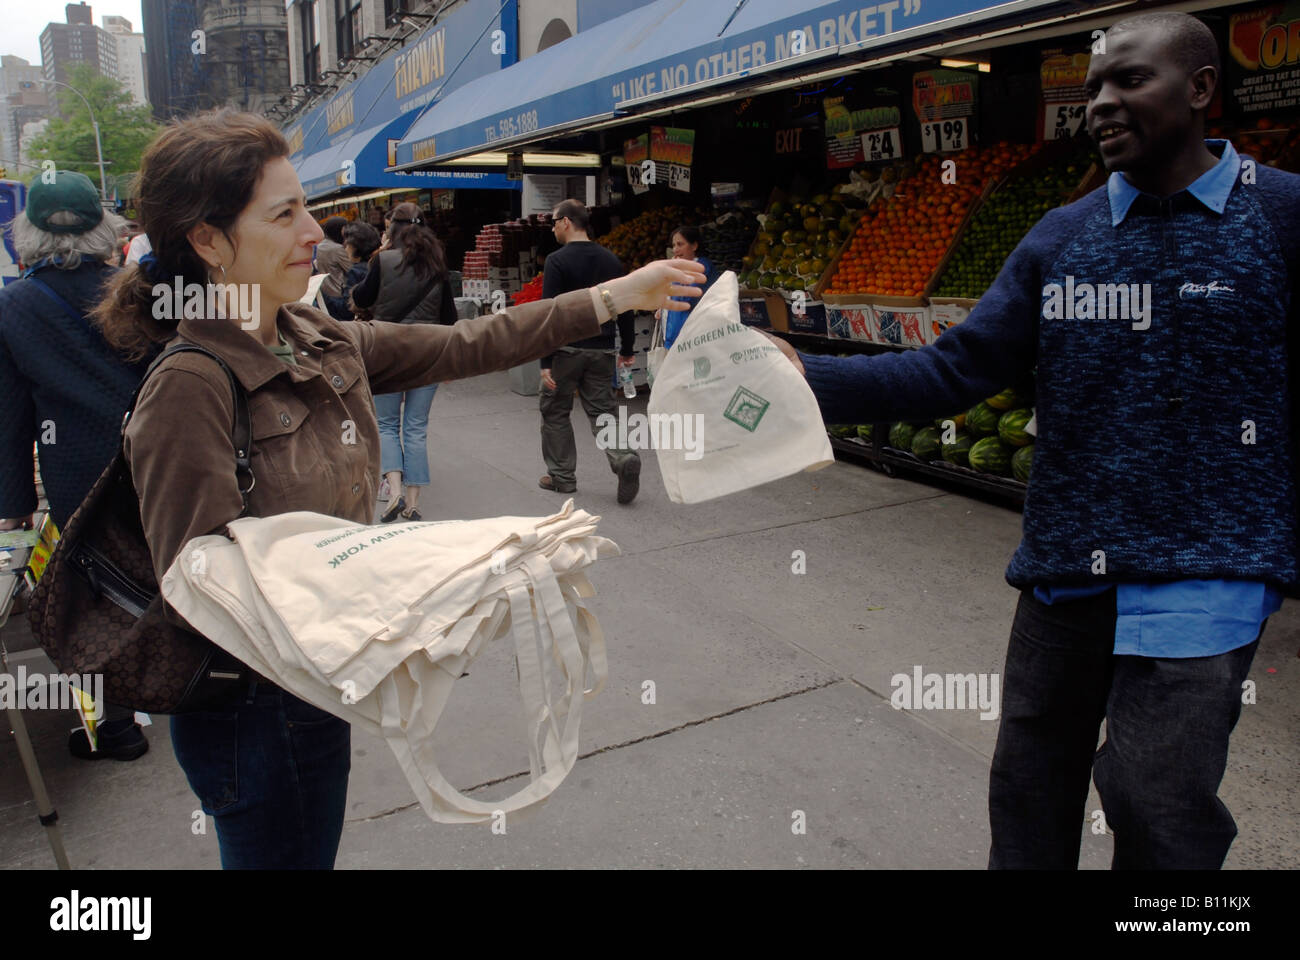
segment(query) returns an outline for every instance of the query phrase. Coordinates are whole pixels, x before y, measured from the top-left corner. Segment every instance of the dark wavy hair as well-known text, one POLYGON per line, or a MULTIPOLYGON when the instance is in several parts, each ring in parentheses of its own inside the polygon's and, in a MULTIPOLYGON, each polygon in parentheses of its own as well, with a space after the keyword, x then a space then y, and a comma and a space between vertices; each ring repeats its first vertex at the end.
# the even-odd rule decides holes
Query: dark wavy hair
MULTIPOLYGON (((208 282, 208 267, 189 243, 187 233, 204 222, 220 230, 234 246, 230 230, 251 199, 266 162, 290 155, 289 143, 275 126, 259 115, 224 108, 172 122, 148 145, 136 181, 135 203, 143 229, 147 233, 156 263, 156 274, 169 282, 178 275, 185 284, 208 282)), ((133 359, 144 358, 157 343, 169 340, 175 333, 179 318, 168 320, 153 317, 152 281, 140 264, 134 264, 116 272, 91 315, 109 343, 133 359)))
POLYGON ((361 261, 368 260, 381 244, 379 233, 370 224, 363 221, 355 221, 347 224, 342 231, 342 241, 344 245, 351 244, 355 251, 357 259, 361 261))
POLYGON ((443 246, 431 229, 424 223, 420 209, 417 205, 408 202, 399 204, 393 209, 389 219, 388 235, 391 247, 401 250, 403 254, 400 266, 412 270, 420 280, 441 280, 447 277, 448 269, 443 246))

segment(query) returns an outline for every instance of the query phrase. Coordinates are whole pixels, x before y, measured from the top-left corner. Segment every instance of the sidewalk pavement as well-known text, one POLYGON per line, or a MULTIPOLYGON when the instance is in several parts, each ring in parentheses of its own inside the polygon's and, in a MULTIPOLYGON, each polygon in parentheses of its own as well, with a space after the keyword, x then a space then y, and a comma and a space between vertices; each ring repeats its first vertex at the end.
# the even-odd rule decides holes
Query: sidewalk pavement
MULTIPOLYGON (((627 508, 615 503, 616 481, 577 410, 578 506, 603 517, 599 532, 620 544, 624 554, 594 568, 595 610, 607 635, 611 676, 605 690, 583 708, 582 760, 542 809, 509 817, 504 835, 483 826, 436 826, 422 813, 384 741, 353 731, 353 768, 338 867, 747 867, 985 868, 988 852, 987 785, 998 723, 977 710, 894 710, 891 677, 914 672, 1000 674, 1017 595, 1002 576, 1019 536, 1020 514, 1004 507, 843 463, 709 503, 684 507, 667 501, 653 453, 646 453, 639 498, 627 508)), ((66 750, 70 713, 29 710, 25 715, 74 868, 216 868, 220 862, 214 828, 195 833, 198 806, 171 752, 166 717, 145 730, 153 749, 135 763, 75 761, 66 750)), ((542 472, 537 401, 510 393, 505 373, 444 385, 435 400, 430 425, 431 483, 419 503, 426 520, 550 514, 567 498, 536 487, 542 472)), ((1300 759, 1300 608, 1289 600, 1266 630, 1250 676, 1257 689, 1234 734, 1221 796, 1239 824, 1227 868, 1300 868, 1300 794, 1293 788, 1300 759)), ((528 769, 510 650, 490 647, 458 686, 438 732, 444 772, 453 783, 486 800, 517 790, 528 769)), ((47 868, 54 864, 11 737, 0 739, 0 868, 47 868)), ((52 669, 15 616, 4 640, 29 671, 52 669)), ((1113 841, 1081 821, 1083 869, 1108 869, 1113 841)), ((1086 811, 1102 807, 1093 789, 1086 811)), ((628 405, 643 412, 644 395, 628 405)))

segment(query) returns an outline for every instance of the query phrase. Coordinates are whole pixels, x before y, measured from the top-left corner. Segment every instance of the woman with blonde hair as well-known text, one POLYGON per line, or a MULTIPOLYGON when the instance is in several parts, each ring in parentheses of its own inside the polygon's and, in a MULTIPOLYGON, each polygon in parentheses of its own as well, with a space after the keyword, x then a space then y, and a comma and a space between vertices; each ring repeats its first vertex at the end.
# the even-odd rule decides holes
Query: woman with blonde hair
MULTIPOLYGON (((146 380, 123 442, 139 501, 141 522, 159 581, 189 539, 220 532, 245 511, 255 517, 310 510, 365 524, 371 521, 381 449, 372 396, 505 369, 595 332, 611 312, 673 305, 670 295, 698 293, 699 270, 687 262, 663 261, 605 285, 452 325, 338 321, 301 301, 312 272, 313 249, 324 235, 309 212, 282 133, 260 116, 221 109, 175 122, 155 139, 143 157, 137 206, 153 252, 115 275, 95 315, 108 342, 138 357, 159 343, 185 340, 221 358, 246 396, 252 425, 251 486, 237 478, 232 430, 236 410, 231 384, 220 364, 199 352, 180 352, 164 358, 146 380), (176 303, 173 291, 200 284, 216 307, 176 303)), ((171 718, 172 746, 192 788, 215 823, 224 868, 331 868, 341 836, 350 763, 349 724, 256 676, 226 704, 171 718)))

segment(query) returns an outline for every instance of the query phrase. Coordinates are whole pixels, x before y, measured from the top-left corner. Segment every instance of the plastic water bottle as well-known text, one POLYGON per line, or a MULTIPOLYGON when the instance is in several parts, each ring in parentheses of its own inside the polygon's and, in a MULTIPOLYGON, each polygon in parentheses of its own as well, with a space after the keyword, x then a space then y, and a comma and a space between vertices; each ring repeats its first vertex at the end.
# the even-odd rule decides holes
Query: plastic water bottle
POLYGON ((633 399, 637 396, 637 391, 633 381, 633 376, 631 366, 620 366, 618 374, 624 395, 627 399, 633 399))

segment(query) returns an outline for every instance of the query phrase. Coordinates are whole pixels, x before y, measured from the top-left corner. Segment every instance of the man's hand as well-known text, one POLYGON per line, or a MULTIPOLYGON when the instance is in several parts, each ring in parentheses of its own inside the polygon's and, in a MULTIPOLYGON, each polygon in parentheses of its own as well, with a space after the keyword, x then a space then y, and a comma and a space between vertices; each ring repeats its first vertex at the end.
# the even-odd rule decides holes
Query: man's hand
POLYGON ((636 356, 627 357, 620 355, 617 358, 617 366, 622 367, 630 367, 634 365, 636 360, 636 356))
POLYGON ((547 390, 555 391, 557 386, 551 374, 551 368, 541 368, 541 383, 547 390))
POLYGON ((797 352, 788 342, 781 338, 775 336, 762 329, 754 328, 760 333, 767 337, 792 363, 800 374, 806 377, 806 372, 797 352))
POLYGON ((33 514, 26 517, 5 519, 0 519, 0 531, 27 530, 32 529, 33 523, 33 514))

